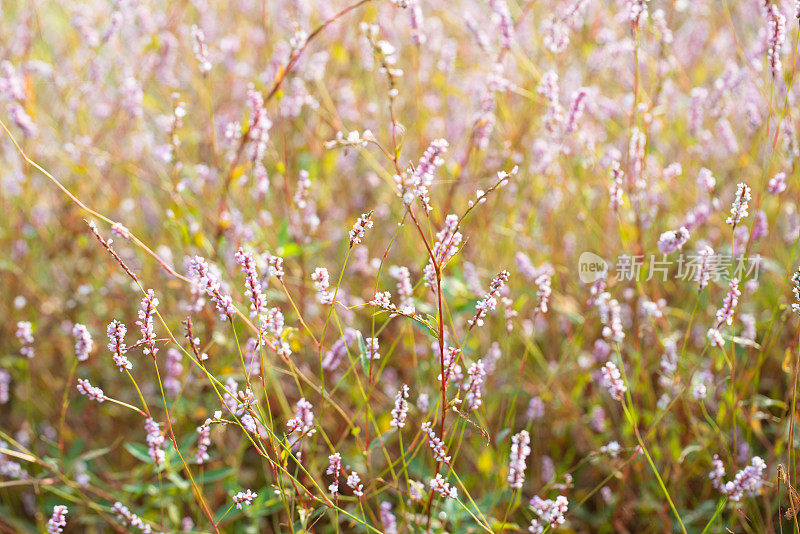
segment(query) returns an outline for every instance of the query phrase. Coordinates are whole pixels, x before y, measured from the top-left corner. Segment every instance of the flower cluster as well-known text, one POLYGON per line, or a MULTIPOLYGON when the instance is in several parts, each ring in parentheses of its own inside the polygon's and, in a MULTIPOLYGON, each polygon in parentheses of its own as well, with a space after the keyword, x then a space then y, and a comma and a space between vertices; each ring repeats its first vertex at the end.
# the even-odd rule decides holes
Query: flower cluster
POLYGON ((360 244, 365 234, 366 229, 372 228, 374 223, 372 222, 373 211, 361 215, 356 222, 353 227, 349 232, 350 242, 350 247, 360 244))
POLYGON ((208 452, 208 450, 211 444, 210 435, 211 425, 211 420, 207 419, 201 426, 197 427, 198 438, 197 445, 197 450, 195 456, 195 463, 201 465, 210 459, 208 452))
POLYGON ((205 41, 205 36, 203 30, 196 25, 191 26, 191 31, 193 42, 193 50, 195 57, 199 64, 199 69, 201 73, 206 74, 211 70, 212 66, 209 60, 207 47, 205 41))
POLYGON ((511 437, 512 441, 509 464, 509 473, 507 479, 511 488, 516 489, 521 489, 525 479, 526 458, 531 454, 530 443, 530 438, 529 433, 525 430, 523 430, 511 437))
POLYGON ((353 490, 353 494, 358 497, 363 497, 363 484, 361 484, 361 480, 359 475, 353 470, 348 476, 346 482, 348 486, 353 490))
POLYGON ((627 388, 622 379, 621 374, 617 366, 613 362, 609 361, 601 368, 603 385, 608 389, 610 395, 616 400, 622 402, 627 388))
POLYGON ((86 326, 77 323, 73 326, 72 333, 75 339, 75 350, 78 361, 87 361, 93 348, 93 340, 86 326))
POLYGON ((290 433, 297 434, 295 441, 303 437, 313 435, 316 431, 314 428, 314 420, 313 405, 304 398, 301 398, 296 405, 295 417, 286 422, 290 433))
POLYGON ((737 186, 737 190, 735 198, 730 211, 731 215, 726 219, 726 223, 735 227, 743 218, 748 216, 748 204, 751 199, 751 191, 749 186, 743 183, 739 183, 737 186))
POLYGON ((738 299, 741 295, 741 292, 738 287, 740 281, 736 278, 732 278, 729 283, 729 290, 723 301, 723 305, 716 313, 717 324, 720 325, 724 323, 728 325, 732 325, 734 311, 738 303, 738 299))
POLYGON ((392 504, 386 501, 382 501, 380 504, 380 520, 385 534, 397 534, 397 521, 395 516, 392 512, 392 504))
POLYGON ((339 453, 335 453, 329 456, 329 465, 325 473, 333 476, 333 480, 328 487, 328 489, 334 497, 338 495, 339 491, 339 474, 342 469, 341 456, 339 453))
POLYGON ((317 300, 322 304, 333 304, 334 296, 334 292, 330 290, 330 280, 328 270, 323 267, 317 267, 311 276, 312 281, 314 281, 315 290, 317 291, 317 300))
POLYGON ((221 320, 226 320, 231 318, 236 312, 232 298, 228 295, 222 293, 222 287, 218 276, 212 272, 211 268, 204 258, 196 256, 190 259, 188 268, 189 274, 197 286, 199 291, 206 294, 211 298, 220 314, 221 320))
POLYGON ((267 272, 268 276, 277 278, 281 282, 283 282, 284 276, 283 261, 283 257, 267 254, 265 254, 267 263, 267 272))
POLYGON ((27 321, 19 321, 16 326, 16 331, 15 335, 22 345, 19 353, 31 360, 34 356, 33 342, 34 343, 32 324, 27 321))
POLYGON ((468 380, 464 387, 465 393, 464 406, 467 411, 475 410, 481 406, 482 402, 482 388, 487 375, 483 360, 478 360, 467 369, 468 380))
POLYGON ((48 521, 47 528, 47 532, 51 534, 58 534, 62 532, 67 523, 66 516, 68 512, 68 508, 63 505, 55 505, 52 514, 48 521))
POLYGON ((426 264, 424 271, 424 282, 427 287, 436 288, 436 267, 442 269, 446 263, 452 259, 458 251, 463 239, 462 233, 458 231, 459 225, 459 220, 458 216, 454 214, 450 214, 445 219, 444 226, 436 235, 436 241, 432 250, 432 254, 433 258, 426 264), (434 258, 436 262, 435 267, 433 262, 434 258))
POLYGON ((253 254, 245 251, 240 246, 235 255, 235 261, 240 265, 245 276, 245 294, 250 301, 250 316, 259 318, 261 321, 261 316, 267 308, 267 301, 266 296, 263 292, 261 282, 258 275, 253 254))
POLYGON ((770 3, 767 8, 768 26, 768 59, 772 76, 776 77, 782 70, 781 54, 785 39, 785 32, 786 18, 780 11, 778 5, 770 3))
POLYGON ((550 273, 543 273, 534 279, 534 283, 537 287, 537 303, 534 309, 534 313, 547 313, 549 309, 549 303, 552 291, 551 284, 552 278, 550 273))
POLYGON ((139 320, 135 323, 140 327, 142 338, 139 343, 143 345, 143 353, 146 355, 151 354, 154 358, 158 350, 155 346, 156 335, 154 329, 153 315, 160 301, 156 298, 152 289, 148 289, 146 295, 141 301, 141 307, 138 313, 139 320))
POLYGON ((112 511, 116 513, 119 519, 142 532, 144 534, 152 534, 152 527, 146 523, 136 514, 131 512, 128 507, 117 501, 112 507, 112 511))
POLYGON ((774 177, 769 180, 768 185, 768 190, 770 194, 777 195, 781 193, 786 190, 786 173, 782 172, 778 172, 774 177))
POLYGON ((392 427, 401 428, 405 427, 409 406, 407 400, 409 397, 409 387, 404 384, 398 391, 395 397, 394 407, 391 412, 392 419, 390 423, 392 427))
POLYGON ((148 446, 148 454, 156 466, 159 467, 166 461, 166 454, 163 447, 164 447, 165 439, 161 431, 159 423, 150 418, 145 421, 146 439, 148 446))
POLYGON ((542 534, 546 528, 554 528, 565 523, 565 515, 568 510, 568 500, 564 495, 558 495, 555 500, 546 499, 542 499, 538 496, 534 496, 530 501, 529 505, 537 515, 539 519, 533 519, 528 530, 534 534, 542 534))
POLYGON ((430 481, 431 490, 440 495, 441 497, 446 498, 457 499, 458 495, 457 489, 449 484, 442 476, 439 472, 430 481))
POLYGON ((0 369, 0 404, 7 404, 10 399, 10 392, 11 376, 9 372, 4 369, 0 369))
POLYGON ((764 474, 767 467, 765 462, 759 456, 755 456, 751 459, 751 463, 736 473, 733 480, 723 483, 723 478, 725 474, 724 466, 718 456, 719 455, 715 455, 712 464, 713 468, 709 475, 713 485, 722 493, 728 496, 730 500, 737 502, 746 496, 752 497, 758 495, 765 483, 764 474))
POLYGON ((438 437, 436 435, 429 422, 424 422, 421 426, 421 431, 428 436, 428 443, 434 454, 434 457, 437 462, 443 462, 449 464, 451 457, 446 454, 446 447, 443 441, 438 437))
POLYGON ((233 496, 233 500, 235 504, 237 509, 242 510, 244 506, 250 506, 257 497, 257 493, 248 489, 243 492, 239 492, 233 496))
POLYGON ((670 254, 682 249, 683 245, 689 240, 690 235, 688 230, 683 226, 676 231, 671 230, 663 233, 661 235, 658 242, 658 249, 663 254, 670 254))
POLYGON ((379 360, 381 356, 379 352, 379 339, 376 337, 368 337, 364 339, 367 358, 371 360, 379 360))
POLYGON ((124 339, 126 333, 126 329, 125 325, 115 319, 107 326, 108 348, 112 353, 112 357, 114 364, 118 367, 121 372, 132 368, 132 364, 125 355, 128 349, 125 344, 124 339))
POLYGON ((624 340, 625 336, 622 323, 622 311, 619 302, 615 299, 611 299, 610 294, 606 292, 602 292, 596 299, 596 304, 599 309, 602 323, 605 325, 602 332, 604 337, 620 343, 624 340))
POLYGON ((710 279, 711 273, 711 267, 710 263, 711 259, 714 255, 714 250, 710 247, 706 245, 701 248, 698 252, 699 257, 701 258, 699 267, 696 273, 695 281, 698 283, 699 289, 704 289, 707 285, 710 279))
POLYGON ((476 315, 467 323, 471 325, 483 326, 486 314, 490 311, 495 311, 497 304, 497 298, 501 290, 509 279, 509 271, 503 270, 491 281, 489 290, 482 300, 476 302, 476 315))
POLYGON ((420 198, 426 210, 430 211, 429 189, 433 182, 436 170, 444 164, 443 157, 449 146, 448 142, 444 139, 437 139, 432 142, 420 158, 416 168, 408 172, 402 177, 394 177, 398 184, 398 191, 406 204, 411 204, 416 198, 420 198))
POLYGON ((93 387, 88 380, 82 379, 77 379, 77 389, 80 393, 80 394, 88 397, 96 402, 101 403, 105 401, 105 396, 103 390, 98 387, 93 387))

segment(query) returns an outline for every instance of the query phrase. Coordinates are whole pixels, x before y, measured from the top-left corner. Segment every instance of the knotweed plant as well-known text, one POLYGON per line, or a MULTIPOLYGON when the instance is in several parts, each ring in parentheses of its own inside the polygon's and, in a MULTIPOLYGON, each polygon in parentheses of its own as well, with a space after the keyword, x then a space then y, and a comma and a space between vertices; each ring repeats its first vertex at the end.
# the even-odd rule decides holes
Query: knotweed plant
POLYGON ((798 134, 800 3, 787 1, 361 0, 138 2, 6 0, 0 18, 0 242, 5 246, 0 268, 0 530, 11 532, 207 532, 431 533, 800 532, 798 401, 800 385, 800 140, 798 134))

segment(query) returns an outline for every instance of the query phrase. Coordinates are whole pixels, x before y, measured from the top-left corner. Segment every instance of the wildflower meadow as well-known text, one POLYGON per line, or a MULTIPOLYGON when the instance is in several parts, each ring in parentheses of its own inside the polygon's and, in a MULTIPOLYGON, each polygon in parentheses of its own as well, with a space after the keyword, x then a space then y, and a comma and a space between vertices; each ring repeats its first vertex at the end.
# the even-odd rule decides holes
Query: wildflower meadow
POLYGON ((0 0, 0 532, 7 533, 685 533, 800 533, 798 394, 800 387, 800 79, 800 1, 773 0, 0 0))

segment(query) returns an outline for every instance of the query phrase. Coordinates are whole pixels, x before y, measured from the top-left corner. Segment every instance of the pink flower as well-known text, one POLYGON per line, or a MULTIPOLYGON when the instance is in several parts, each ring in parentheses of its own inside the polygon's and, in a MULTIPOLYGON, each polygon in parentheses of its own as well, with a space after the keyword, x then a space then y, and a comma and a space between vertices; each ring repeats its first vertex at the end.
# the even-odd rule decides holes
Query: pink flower
POLYGON ((614 363, 610 361, 608 361, 601 370, 603 380, 603 384, 608 390, 610 395, 616 400, 622 402, 627 388, 622 380, 620 371, 614 363))
POLYGON ((58 534, 62 532, 67 523, 66 520, 66 516, 68 512, 68 508, 62 504, 54 506, 52 514, 47 525, 47 532, 50 534, 58 534))
POLYGON ((91 385, 88 380, 82 379, 77 379, 77 388, 80 393, 99 403, 104 402, 105 398, 103 390, 97 387, 91 385))
POLYGON ((751 199, 750 187, 743 183, 739 183, 737 186, 737 192, 731 208, 731 215, 726 219, 726 223, 735 227, 744 217, 748 216, 748 204, 751 199))
POLYGON ((242 510, 244 506, 250 506, 257 497, 257 493, 253 492, 249 489, 244 492, 239 492, 233 496, 233 500, 235 504, 237 509, 242 510))
POLYGON ((421 429, 428 437, 428 442, 434 454, 434 457, 437 462, 443 462, 449 464, 451 457, 446 455, 446 450, 444 442, 439 438, 436 435, 432 428, 431 424, 429 422, 425 422, 421 425, 421 429))
POLYGON ((373 212, 371 211, 361 215, 356 222, 353 227, 349 232, 350 242, 350 247, 360 244, 365 234, 366 229, 373 228, 373 223, 372 218, 373 212))
POLYGON ((509 473, 507 479, 511 488, 516 489, 521 489, 525 478, 524 472, 526 467, 526 458, 531 454, 530 443, 530 436, 526 430, 523 430, 512 436, 512 442, 509 465, 509 473))
POLYGON ((34 356, 33 342, 34 342, 32 331, 33 333, 32 324, 28 321, 19 321, 17 324, 16 336, 22 345, 19 353, 31 360, 34 356))
POLYGON ((394 427, 401 428, 405 426, 408 410, 409 408, 407 400, 409 397, 409 387, 404 384, 398 391, 395 397, 395 402, 394 407, 391 412, 392 419, 390 424, 394 427))
POLYGON ((75 350, 78 361, 85 361, 88 359, 93 347, 93 341, 91 335, 86 327, 81 324, 75 324, 73 327, 72 333, 75 340, 75 350))
POLYGON ((457 499, 458 494, 456 488, 452 486, 444 479, 440 473, 437 473, 435 477, 430 480, 430 486, 432 490, 440 495, 444 498, 448 498, 457 499))

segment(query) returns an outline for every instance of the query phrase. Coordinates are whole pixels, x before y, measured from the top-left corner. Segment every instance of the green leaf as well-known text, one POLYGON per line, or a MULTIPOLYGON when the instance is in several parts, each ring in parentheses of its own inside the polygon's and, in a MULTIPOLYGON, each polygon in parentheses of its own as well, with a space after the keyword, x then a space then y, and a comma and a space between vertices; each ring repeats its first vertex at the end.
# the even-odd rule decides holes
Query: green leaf
POLYGON ((175 485, 179 489, 186 491, 190 489, 190 483, 177 475, 176 473, 172 472, 167 475, 167 479, 175 485))
POLYGON ((493 531, 497 532, 498 531, 502 531, 507 530, 516 531, 520 530, 520 526, 516 523, 510 523, 506 522, 502 523, 499 521, 494 521, 491 526, 493 531))
POLYGON ((202 484, 219 480, 235 474, 235 469, 227 467, 205 471, 202 476, 197 478, 198 482, 202 484))
POLYGON ((392 428, 372 440, 369 445, 369 450, 371 450, 375 447, 384 442, 386 437, 390 434, 396 431, 394 428, 392 428))
POLYGON ((370 360, 367 353, 366 344, 360 331, 357 336, 360 355, 361 364, 365 374, 369 374, 370 360))
POLYGON ((141 444, 137 443, 126 443, 124 446, 127 451, 133 456, 137 459, 143 462, 147 463, 151 463, 152 461, 147 451, 147 447, 141 444))
POLYGON ((106 454, 111 451, 112 447, 105 447, 91 450, 77 457, 77 461, 89 461, 102 456, 106 454))

